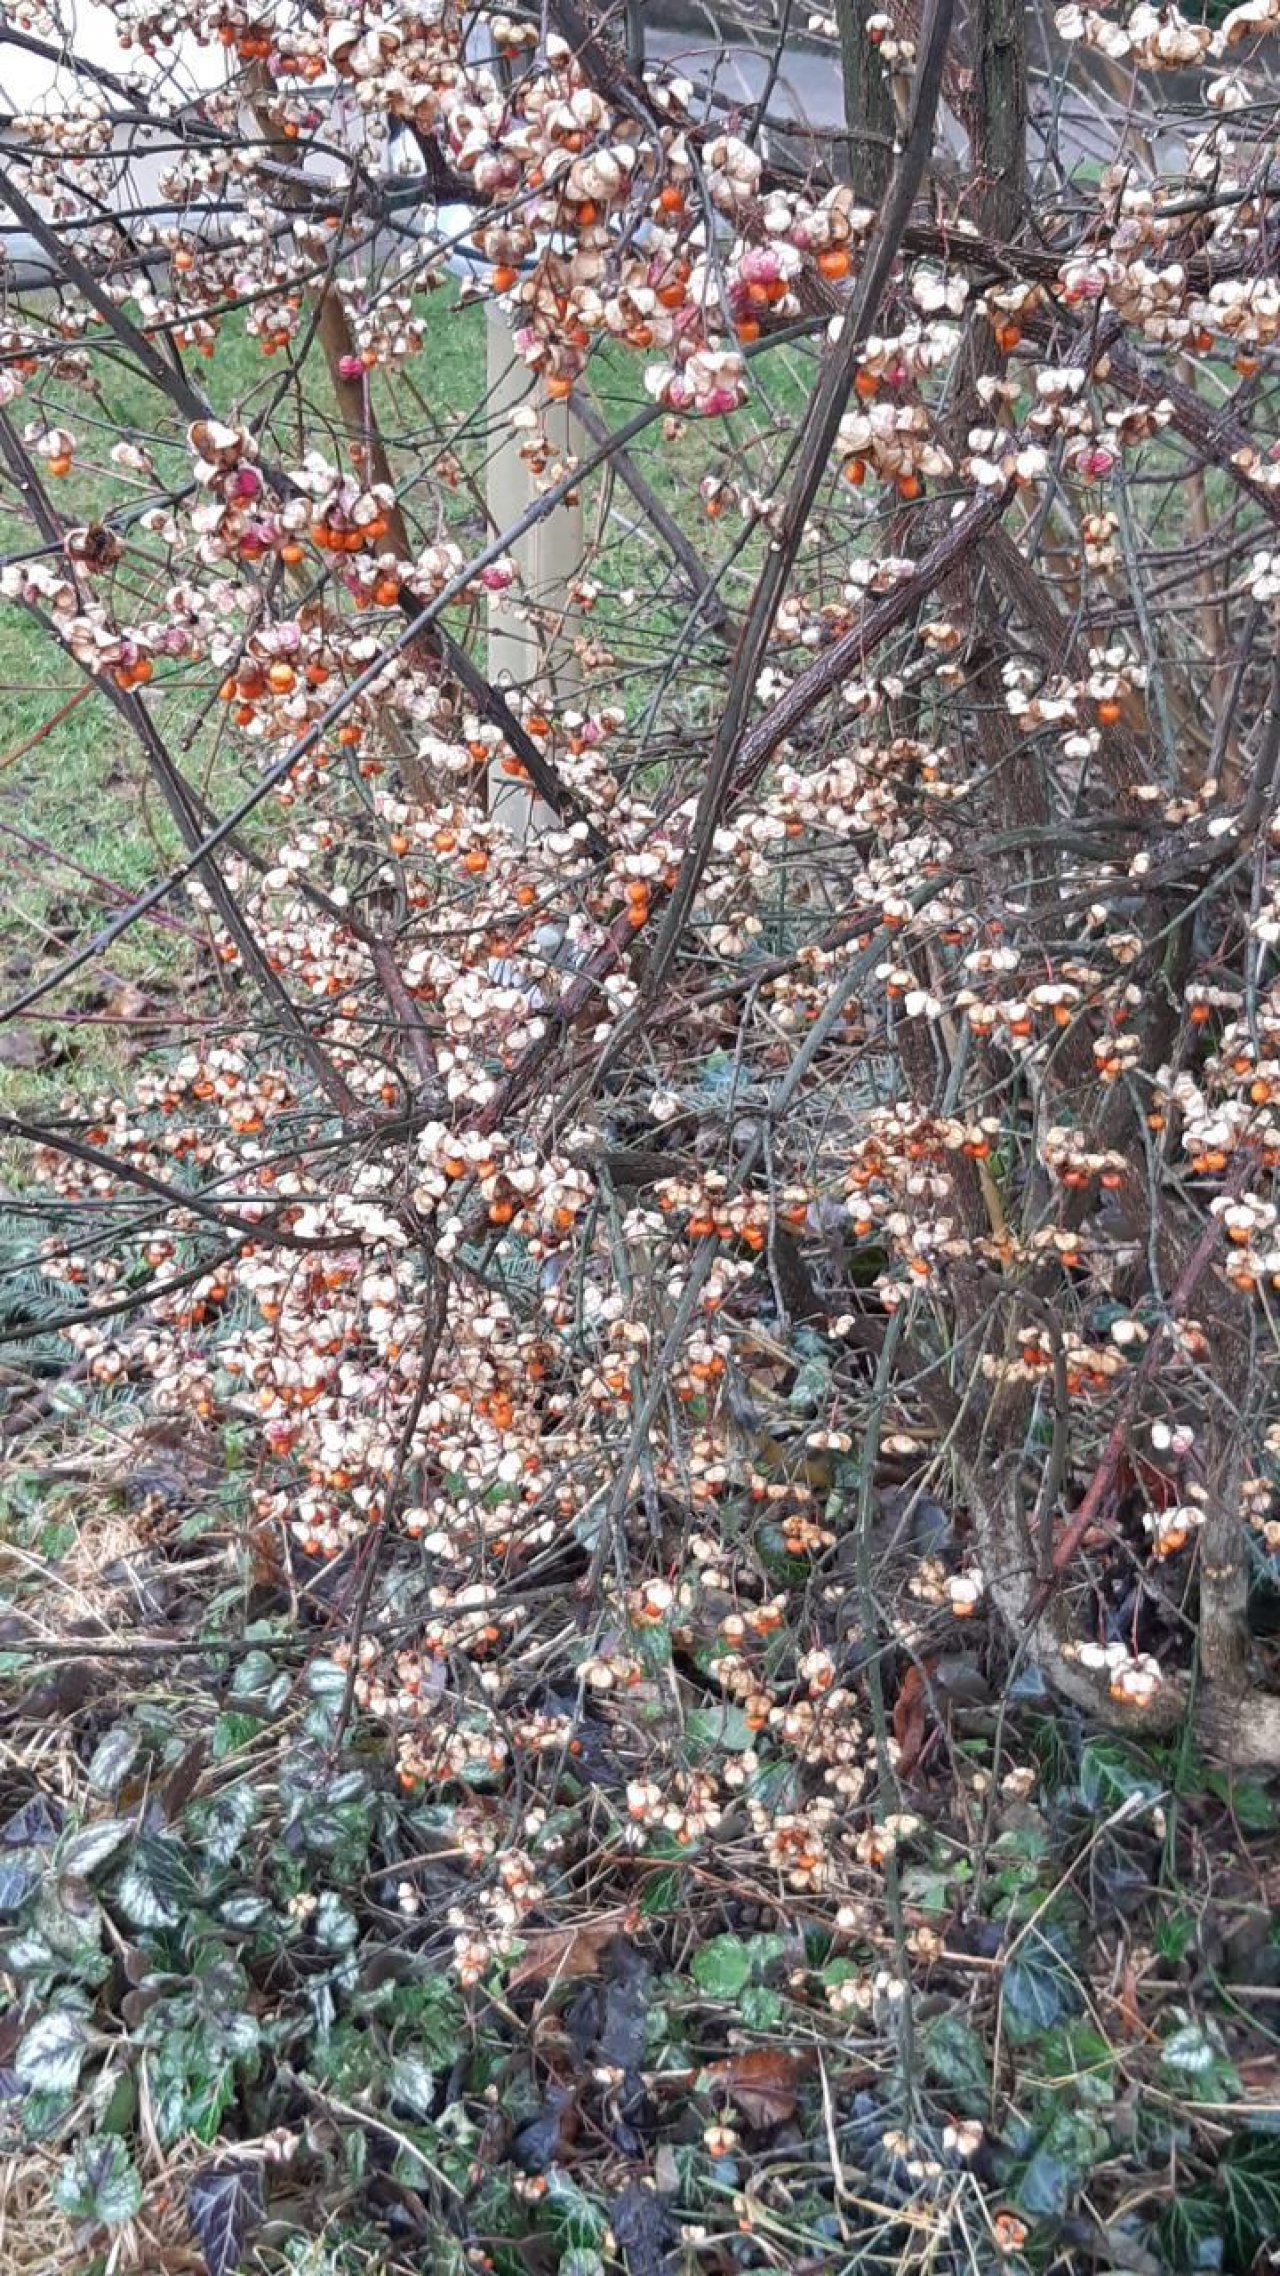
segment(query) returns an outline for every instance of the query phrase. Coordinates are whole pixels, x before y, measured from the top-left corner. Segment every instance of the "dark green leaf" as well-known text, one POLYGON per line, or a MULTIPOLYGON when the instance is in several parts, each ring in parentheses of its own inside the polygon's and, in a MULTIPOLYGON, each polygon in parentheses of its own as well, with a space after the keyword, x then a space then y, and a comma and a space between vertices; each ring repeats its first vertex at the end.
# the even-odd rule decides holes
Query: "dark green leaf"
POLYGON ((654 1874, 646 1885, 641 1901, 641 1910, 647 1917, 662 1916, 676 1909, 679 1904, 683 1885, 681 1875, 677 1872, 661 1872, 654 1874))
POLYGON ((75 2090, 88 2048, 88 2021, 82 2007, 67 2004, 59 2006, 36 2022, 21 2040, 15 2060, 15 2068, 23 2082, 32 2089, 47 2093, 63 2093, 75 2090))
POLYGON ((250 1784, 241 1782, 194 1806, 188 1820, 193 1837, 205 1853, 215 1864, 226 1866, 235 1858, 247 1832, 259 1815, 259 1798, 250 1784))
POLYGON ((685 1716, 686 1736, 699 1752, 745 1752, 753 1746, 754 1738, 742 1709, 728 1701, 710 1708, 692 1709, 685 1716))
POLYGON ((949 1864, 941 1868, 924 1865, 911 1866, 901 1875, 904 1894, 911 1903, 928 1912, 945 1913, 950 1910, 954 1901, 954 1891, 960 1874, 949 1864))
POLYGON ((63 1823, 61 1812, 55 1812, 43 1794, 36 1794, 6 1820, 0 1832, 0 1846, 7 1849, 51 1848, 63 1823))
POLYGON ((227 1897, 219 1907, 219 1917, 238 1932, 247 1934, 266 1927, 275 1917, 269 1900, 249 1892, 240 1892, 227 1897))
POLYGON ((1096 2104, 1114 2101, 1116 2055, 1105 2039, 1087 2021, 1075 2020, 1054 2028, 1037 2044, 1026 2065, 1044 2095, 1051 2100, 1066 2090, 1081 2101, 1096 2104))
POLYGON ((765 2032, 776 2030, 781 2023, 784 2012, 783 2001, 777 1992, 767 1987, 756 1984, 748 1984, 741 1995, 738 2012, 743 2025, 747 2030, 765 2032))
POLYGON ((210 2276, 233 2276, 242 2264, 250 2236, 264 2216, 261 2171, 257 2165, 234 2165, 202 2167, 193 2177, 188 2194, 188 2215, 210 2276))
POLYGON ((133 1831, 132 1821, 120 1817, 98 1821, 65 1838, 59 1845, 55 1860, 58 1871, 83 1879, 89 1878, 112 1856, 133 1831))
POLYGON ((256 1650, 245 1654, 237 1664, 230 1686, 232 1696, 241 1699, 251 1698, 265 1691, 275 1680, 277 1672, 276 1663, 266 1651, 256 1650))
POLYGON ((605 2208, 599 2201, 587 2195, 583 2188, 558 2166, 552 2166, 546 2174, 547 2188, 542 2204, 559 2239, 566 2247, 595 2248, 603 2242, 608 2224, 605 2208))
POLYGON ((692 1958, 690 1972, 699 1987, 714 1998, 735 1999, 746 1986, 752 1971, 752 1960, 749 1948, 742 1939, 732 1935, 721 1935, 702 1945, 692 1958))
POLYGON ((214 1761, 224 1760, 257 1736, 264 1726, 259 1716, 241 1711, 226 1711, 218 1717, 214 1725, 211 1744, 211 1756, 214 1761))
POLYGON ((1033 2217, 1060 2216, 1069 2209, 1082 2183, 1105 2147, 1105 2138, 1098 2122, 1085 2112, 1060 2103, 1043 2132, 1014 2190, 1020 2209, 1033 2217))
POLYGON ((435 2074, 421 2059, 412 2054, 402 2054, 393 2061, 387 2080, 387 2090, 391 2100, 404 2106, 418 2116, 429 2118, 433 2112, 436 2096, 435 2074))
POLYGON ((385 2004, 399 2035, 396 2052, 409 2053, 432 2069, 446 2070, 457 2055, 465 2023, 465 2010, 454 1981, 447 1975, 408 1985, 387 1983, 385 2004))
POLYGON ((1048 1834, 1042 1824, 1029 1820, 1008 1828, 998 1836, 991 1849, 992 1859, 1003 1864, 1010 1861, 1038 1864, 1046 1858, 1049 1848, 1048 1834))
POLYGON ((1153 1938, 1154 1947, 1159 1957, 1170 1964, 1176 1964, 1184 1958, 1195 1942, 1197 1934, 1197 1922, 1192 1914, 1185 1912, 1174 1912, 1163 1918, 1156 1927, 1153 1938))
POLYGON ((196 1902, 196 1883, 184 1848, 172 1835, 152 1835, 139 1838, 121 1873, 116 1888, 118 1902, 128 1918, 140 1928, 176 1925, 196 1902))
POLYGON ((1004 2025, 1015 2043, 1026 2044, 1080 2008, 1080 1993, 1056 1934, 1051 1930, 1036 1929, 1026 1936, 1003 1973, 1004 2025))
POLYGON ((0 1913, 17 1913, 38 1883, 43 1862, 34 1851, 8 1853, 0 1852, 0 1913))
POLYGON ((22 2133, 28 2142, 39 2142, 61 2136, 67 2116, 72 2104, 72 2096, 65 2092, 57 2093, 32 2091, 24 2099, 21 2110, 22 2133))
POLYGON ((1274 1797, 1257 1783, 1217 1769, 1209 1769, 1202 1774, 1205 1788, 1228 1807, 1241 1830, 1247 1833, 1264 1833, 1274 1830, 1277 1823, 1277 1812, 1274 1797))
POLYGON ((787 1548, 784 1528, 774 1521, 767 1521, 756 1528, 753 1537, 753 1546, 760 1563, 768 1577, 780 1585, 802 1585, 811 1575, 810 1561, 802 1555, 795 1555, 787 1548))
POLYGON ((1222 2269, 1224 2257, 1221 2206, 1206 2192, 1178 2193, 1165 2208, 1156 2226, 1155 2240, 1162 2262, 1172 2276, 1199 2276, 1199 2272, 1212 2272, 1222 2269))
POLYGON ((311 1922, 311 1931, 317 1943, 326 1949, 334 1951, 349 1951, 358 1939, 358 1925, 354 1916, 334 1890, 325 1890, 321 1895, 311 1922))
POLYGON ((223 2119, 235 2096, 235 2062, 219 2056, 207 2041, 209 2035, 173 2027, 160 2040, 150 2078, 156 2129, 162 2141, 169 2145, 188 2133, 207 2143, 216 2139, 223 2119))
POLYGON ((10 1938, 0 1948, 0 1958, 5 1969, 12 1974, 31 1977, 41 1974, 52 1965, 54 1957, 52 1948, 44 1937, 33 1931, 10 1938))
POLYGON ((980 2115, 989 2103, 991 2080, 987 2053, 977 2033, 960 2015, 947 2011, 931 2019, 921 2031, 921 2056, 928 2076, 948 2093, 963 2115, 980 2115))
POLYGON ((1243 2272, 1251 2269, 1259 2249, 1280 2235, 1280 2134, 1248 2132, 1225 2145, 1217 2169, 1217 2183, 1224 2202, 1224 2228, 1228 2265, 1243 2272))
POLYGON ((307 1670, 305 1681, 307 1689, 313 1697, 336 1704, 344 1697, 347 1683, 347 1672, 330 1659, 319 1658, 311 1662, 307 1670))
POLYGON ((1113 1737, 1091 1737, 1082 1750, 1079 1777, 1079 1795, 1089 1810, 1106 1816, 1135 1796, 1154 1801, 1164 1789, 1150 1762, 1136 1749, 1113 1737))
POLYGON ((132 2219, 141 2206, 143 2196, 142 2183, 121 2139, 113 2136, 96 2136, 78 2145, 63 2166, 51 2192, 60 2208, 73 2218, 104 2226, 118 2226, 132 2219))
MULTIPOLYGON (((1210 2102, 1234 2099, 1240 2093, 1240 2080, 1217 2028, 1209 2019, 1196 2017, 1176 2025, 1160 2045, 1160 2060, 1163 2067, 1174 2074, 1182 2093, 1189 2101, 1210 2102)), ((1182 2012, 1175 2009, 1174 2020, 1182 2012)))
POLYGON ((90 1786, 97 1792, 109 1797, 118 1791, 140 1751, 138 1737, 128 1725, 117 1725, 107 1732, 97 1745, 89 1763, 87 1775, 90 1786))

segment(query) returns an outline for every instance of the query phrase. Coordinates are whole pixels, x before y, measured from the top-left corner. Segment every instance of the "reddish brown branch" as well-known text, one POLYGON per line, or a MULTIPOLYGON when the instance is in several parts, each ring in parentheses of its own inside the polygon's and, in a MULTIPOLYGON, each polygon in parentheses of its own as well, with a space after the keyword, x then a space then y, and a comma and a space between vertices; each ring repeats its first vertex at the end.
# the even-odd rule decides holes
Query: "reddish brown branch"
MULTIPOLYGON (((1223 1240, 1223 1223, 1220 1217, 1210 1220, 1170 1292, 1166 1317, 1157 1327, 1130 1378, 1123 1407, 1108 1436, 1097 1469, 1082 1500, 1054 1548, 1051 1573, 1035 1585, 1025 1614, 1029 1625, 1040 1616, 1114 1489, 1119 1470, 1128 1448, 1129 1432, 1138 1398, 1164 1358, 1175 1321, 1192 1296, 1223 1240)), ((1246 1172, 1241 1161, 1224 1190, 1233 1198, 1242 1191, 1246 1172)))

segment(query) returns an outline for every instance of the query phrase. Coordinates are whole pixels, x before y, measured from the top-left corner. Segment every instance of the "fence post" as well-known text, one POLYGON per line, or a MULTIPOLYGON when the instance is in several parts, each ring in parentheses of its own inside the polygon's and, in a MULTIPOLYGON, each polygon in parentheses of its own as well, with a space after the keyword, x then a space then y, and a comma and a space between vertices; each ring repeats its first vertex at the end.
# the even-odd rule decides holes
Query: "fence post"
MULTIPOLYGON (((572 700, 580 685, 580 669, 574 647, 571 590, 583 561, 583 523, 580 503, 563 502, 512 545, 521 581, 511 592, 494 596, 489 603, 488 668, 491 681, 554 708, 572 700), (533 621, 519 622, 512 607, 528 606, 533 621)), ((496 533, 511 527, 537 496, 535 479, 521 453, 522 431, 510 424, 513 409, 535 405, 554 458, 581 457, 581 436, 567 404, 549 401, 516 352, 503 309, 491 302, 487 311, 488 412, 492 439, 487 467, 486 504, 496 533)), ((543 833, 556 818, 527 784, 511 780, 496 761, 489 772, 489 810, 520 843, 543 833)))

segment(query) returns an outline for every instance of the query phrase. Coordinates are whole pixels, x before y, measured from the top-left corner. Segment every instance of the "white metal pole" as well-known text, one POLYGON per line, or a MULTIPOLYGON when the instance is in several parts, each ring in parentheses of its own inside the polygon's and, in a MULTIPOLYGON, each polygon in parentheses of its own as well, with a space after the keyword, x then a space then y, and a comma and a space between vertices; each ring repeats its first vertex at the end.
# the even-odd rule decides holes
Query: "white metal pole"
MULTIPOLYGON (((492 682, 554 709, 572 701, 580 686, 580 669, 573 642, 572 585, 581 571, 584 547, 581 504, 562 502, 511 547, 521 576, 518 587, 490 599, 487 662, 492 682), (523 603, 531 609, 533 621, 521 622, 514 611, 523 603)), ((487 313, 488 410, 492 437, 487 472, 487 506, 496 532, 512 527, 537 496, 536 480, 520 451, 527 434, 511 424, 511 413, 522 406, 536 406, 553 458, 581 457, 581 434, 567 404, 548 400, 517 354, 503 310, 492 302, 487 313)), ((496 762, 490 772, 489 809, 522 842, 552 826, 556 818, 528 785, 511 779, 496 762)))

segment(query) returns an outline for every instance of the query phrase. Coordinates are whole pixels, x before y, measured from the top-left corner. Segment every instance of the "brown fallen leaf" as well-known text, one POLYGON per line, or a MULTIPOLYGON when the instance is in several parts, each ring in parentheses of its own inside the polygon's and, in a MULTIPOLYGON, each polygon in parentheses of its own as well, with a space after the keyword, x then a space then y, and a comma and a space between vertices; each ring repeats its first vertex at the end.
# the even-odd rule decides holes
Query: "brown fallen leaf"
POLYGON ((759 2128, 782 2124, 794 2114, 797 2103, 797 2086, 802 2067, 801 2059, 783 2049, 766 2048, 747 2051, 710 2065, 704 2075, 730 2098, 748 2123, 759 2128))
POLYGON ((1125 1960, 1116 2002, 1122 2035, 1127 2039, 1135 2039, 1142 2035, 1143 2027, 1138 2001, 1138 1979, 1132 1954, 1128 1954, 1125 1960))
POLYGON ((150 1000, 144 991, 133 982, 124 982, 109 999, 105 1008, 107 1016, 113 1024, 126 1025, 137 1023, 146 1017, 151 1008, 150 1000))
POLYGON ((556 1982, 599 1974, 603 1953, 622 1927, 627 1916, 622 1910, 616 1909, 594 1921, 572 1929, 537 1931, 529 1936, 524 1952, 508 1981, 508 1989, 514 1990, 525 1984, 540 1981, 556 1982))
POLYGON ((924 1681, 919 1667, 913 1663, 906 1670, 893 1709, 893 1728, 899 1751, 897 1766, 898 1774, 904 1778, 909 1777, 917 1764, 923 1749, 926 1729, 926 1695, 924 1681))

